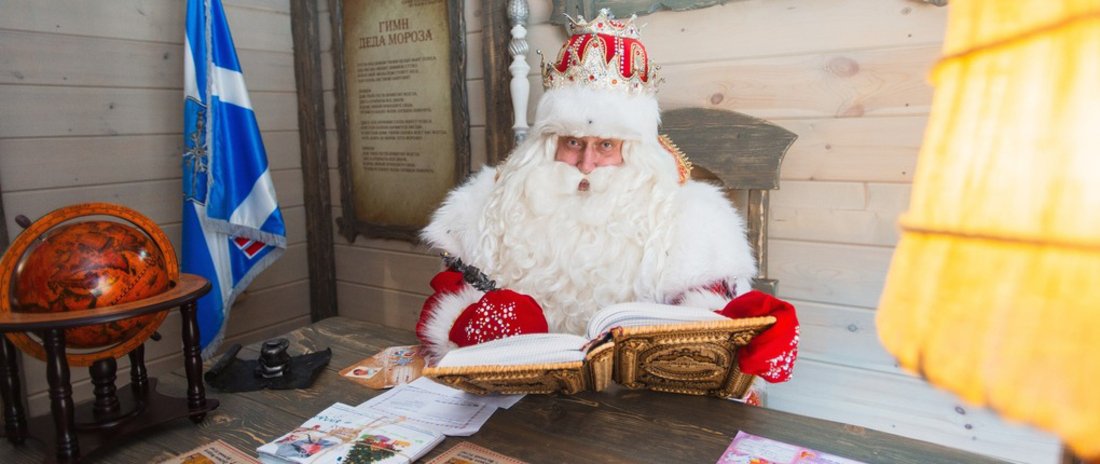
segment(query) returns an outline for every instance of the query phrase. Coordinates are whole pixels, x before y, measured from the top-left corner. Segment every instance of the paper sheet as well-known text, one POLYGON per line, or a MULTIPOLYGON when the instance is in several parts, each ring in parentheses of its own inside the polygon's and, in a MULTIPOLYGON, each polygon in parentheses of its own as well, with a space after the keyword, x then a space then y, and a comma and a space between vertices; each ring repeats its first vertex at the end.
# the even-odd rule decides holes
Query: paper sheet
POLYGON ((467 436, 477 432, 497 408, 501 400, 488 400, 443 386, 424 378, 420 378, 411 383, 397 386, 387 392, 359 405, 357 409, 373 410, 396 416, 400 416, 412 423, 451 436, 467 436))
POLYGON ((426 378, 421 378, 411 383, 418 388, 447 395, 457 396, 467 400, 483 402, 496 408, 508 409, 522 399, 525 395, 521 394, 509 395, 494 394, 488 395, 476 395, 459 390, 439 383, 426 378))

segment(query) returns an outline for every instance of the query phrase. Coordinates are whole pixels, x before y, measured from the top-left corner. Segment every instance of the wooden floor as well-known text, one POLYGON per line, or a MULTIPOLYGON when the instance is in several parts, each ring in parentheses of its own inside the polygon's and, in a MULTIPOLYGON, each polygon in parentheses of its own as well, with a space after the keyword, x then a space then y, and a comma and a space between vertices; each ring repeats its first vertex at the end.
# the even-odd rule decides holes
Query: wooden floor
MULTIPOLYGON (((588 462, 611 463, 643 462, 664 463, 714 463, 738 430, 871 463, 981 463, 995 460, 857 427, 803 417, 714 398, 615 389, 573 396, 531 395, 509 410, 499 410, 480 432, 470 437, 451 437, 434 449, 429 458, 465 440, 532 463, 588 462)), ((340 377, 338 371, 389 346, 417 343, 412 333, 336 316, 288 334, 291 355, 333 348, 332 361, 310 389, 224 394, 208 388, 206 394, 222 402, 199 426, 183 419, 131 438, 126 445, 92 457, 84 463, 153 463, 219 438, 248 453, 298 426, 308 418, 336 401, 356 405, 380 393, 340 377)), ((14 464, 42 462, 45 451, 37 442, 16 448, 5 441, 0 442, 0 462, 14 464)), ((182 370, 160 379, 160 392, 183 397, 186 382, 182 370)), ((258 357, 257 345, 245 347, 237 356, 247 360, 258 357)))

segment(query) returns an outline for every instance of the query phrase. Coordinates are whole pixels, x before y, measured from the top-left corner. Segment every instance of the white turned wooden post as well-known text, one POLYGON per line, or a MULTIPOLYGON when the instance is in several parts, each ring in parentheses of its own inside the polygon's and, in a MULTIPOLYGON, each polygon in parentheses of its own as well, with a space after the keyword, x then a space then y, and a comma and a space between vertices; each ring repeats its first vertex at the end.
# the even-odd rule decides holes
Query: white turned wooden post
POLYGON ((508 49, 512 57, 512 62, 508 68, 511 74, 510 87, 514 117, 513 133, 517 145, 526 138, 528 130, 527 117, 527 107, 530 90, 530 85, 527 78, 530 67, 526 59, 528 48, 526 37, 527 31, 525 25, 528 18, 529 12, 526 0, 510 0, 507 11, 509 19, 513 26, 510 32, 512 37, 509 43, 508 49))

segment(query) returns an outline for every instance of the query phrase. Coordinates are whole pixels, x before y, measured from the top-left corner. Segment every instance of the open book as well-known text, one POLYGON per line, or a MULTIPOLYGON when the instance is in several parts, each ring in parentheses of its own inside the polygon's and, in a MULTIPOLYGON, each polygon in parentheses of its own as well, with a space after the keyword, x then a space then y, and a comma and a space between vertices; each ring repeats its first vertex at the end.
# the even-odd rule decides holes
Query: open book
POLYGON ((648 303, 625 303, 605 307, 589 320, 585 337, 569 334, 525 334, 452 350, 442 357, 435 366, 424 369, 425 376, 459 389, 478 394, 494 393, 515 394, 560 392, 570 394, 585 390, 602 391, 612 380, 628 388, 644 388, 668 392, 725 397, 741 397, 751 385, 752 376, 739 372, 736 359, 737 350, 776 321, 772 316, 731 319, 704 309, 648 303))
POLYGON ((411 463, 425 454, 444 439, 443 434, 404 423, 401 418, 386 415, 340 403, 335 403, 311 418, 294 430, 271 442, 260 446, 257 450, 261 462, 267 464, 330 464, 356 462, 395 464, 411 463))

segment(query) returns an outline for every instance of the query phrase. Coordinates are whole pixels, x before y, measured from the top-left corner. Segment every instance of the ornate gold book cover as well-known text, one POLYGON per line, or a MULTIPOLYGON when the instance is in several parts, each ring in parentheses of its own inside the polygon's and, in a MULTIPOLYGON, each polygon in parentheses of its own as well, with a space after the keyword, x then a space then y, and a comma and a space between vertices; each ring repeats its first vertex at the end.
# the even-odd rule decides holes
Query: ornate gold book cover
MULTIPOLYGON (((741 397, 752 383, 752 376, 739 371, 736 358, 737 349, 745 345, 756 335, 774 323, 774 317, 730 319, 630 327, 616 327, 594 341, 584 344, 582 338, 564 334, 521 335, 500 343, 499 352, 509 357, 498 363, 478 362, 493 359, 491 355, 481 358, 474 356, 462 361, 447 363, 446 358, 438 366, 425 368, 424 375, 442 383, 476 394, 501 393, 505 394, 550 393, 558 392, 572 394, 582 391, 602 391, 613 381, 631 389, 645 388, 663 392, 724 397, 741 397), (578 347, 577 359, 560 362, 524 362, 524 345, 546 344, 550 337, 559 336, 580 338, 582 347, 578 347)), ((531 355, 532 359, 545 359, 545 353, 531 355)))

